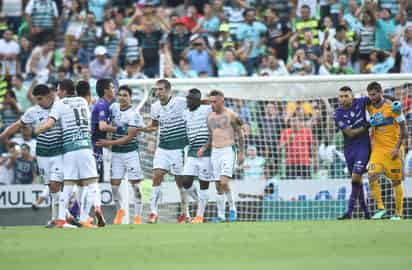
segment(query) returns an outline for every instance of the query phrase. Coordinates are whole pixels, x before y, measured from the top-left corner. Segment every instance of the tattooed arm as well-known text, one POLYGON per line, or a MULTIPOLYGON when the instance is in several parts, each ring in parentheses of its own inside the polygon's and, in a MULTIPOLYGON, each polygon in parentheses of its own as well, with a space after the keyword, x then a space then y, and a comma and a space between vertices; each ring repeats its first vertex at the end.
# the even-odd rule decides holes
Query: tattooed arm
POLYGON ((235 134, 238 138, 238 143, 239 143, 238 147, 239 147, 238 155, 237 159, 239 164, 242 164, 244 160, 244 133, 242 127, 243 123, 242 121, 237 114, 233 113, 232 116, 232 126, 235 132, 235 134))

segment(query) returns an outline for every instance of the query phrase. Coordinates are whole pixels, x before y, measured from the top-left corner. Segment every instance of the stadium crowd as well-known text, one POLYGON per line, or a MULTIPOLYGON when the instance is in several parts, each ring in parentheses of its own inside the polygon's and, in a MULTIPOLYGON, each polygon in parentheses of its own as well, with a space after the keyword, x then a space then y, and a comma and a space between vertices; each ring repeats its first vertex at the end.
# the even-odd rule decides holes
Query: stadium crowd
MULTIPOLYGON (((38 83, 47 83, 52 87, 65 78, 88 81, 96 98, 95 82, 101 78, 126 79, 139 79, 159 77, 161 72, 166 78, 305 75, 309 74, 412 73, 412 3, 404 0, 359 1, 355 0, 296 0, 292 1, 278 0, 181 1, 131 0, 3 0, 0 4, 0 72, 1 131, 16 120, 34 103, 31 88, 38 83), (163 55, 164 65, 160 64, 163 55)), ((320 100, 284 103, 254 103, 232 100, 230 106, 239 113, 244 123, 248 153, 242 172, 249 177, 259 177, 264 171, 262 159, 274 164, 273 171, 281 173, 288 178, 308 177, 323 166, 338 166, 329 170, 337 178, 343 175, 343 162, 339 166, 339 145, 342 141, 331 123, 332 110, 337 106, 336 100, 320 100), (286 143, 295 136, 303 141, 294 146, 286 143), (292 154, 297 151, 305 154, 297 159, 292 154), (256 166, 257 170, 251 171, 251 166, 256 166), (282 157, 281 151, 288 153, 282 157)), ((1 144, 0 174, 11 176, 0 179, 0 183, 32 183, 36 178, 34 156, 35 141, 28 127, 8 145, 1 144), (30 166, 30 173, 26 173, 23 180, 15 179, 14 169, 30 166), (28 153, 17 158, 16 151, 28 153)), ((401 96, 408 121, 412 122, 410 84, 395 89, 394 95, 401 96)))

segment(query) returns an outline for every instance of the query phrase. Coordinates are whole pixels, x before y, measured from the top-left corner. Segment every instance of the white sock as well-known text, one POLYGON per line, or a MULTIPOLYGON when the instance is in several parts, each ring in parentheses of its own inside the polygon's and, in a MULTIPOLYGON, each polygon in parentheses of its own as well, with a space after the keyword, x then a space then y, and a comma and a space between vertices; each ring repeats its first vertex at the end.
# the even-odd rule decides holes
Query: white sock
POLYGON ((39 196, 39 197, 45 199, 43 200, 47 199, 50 193, 50 189, 47 185, 42 191, 39 196))
POLYGON ((228 191, 230 192, 226 192, 225 194, 227 198, 230 210, 232 210, 236 211, 236 206, 234 198, 232 191, 228 191))
POLYGON ((158 206, 161 195, 161 186, 153 186, 152 189, 151 199, 150 208, 151 213, 155 213, 157 216, 158 212, 158 206))
POLYGON ((226 208, 225 194, 217 194, 217 199, 216 203, 217 207, 217 216, 222 219, 225 220, 225 206, 226 208))
POLYGON ((122 199, 120 191, 120 186, 116 185, 112 185, 113 200, 115 204, 116 208, 116 210, 118 210, 122 208, 122 199))
POLYGON ((96 188, 96 192, 95 201, 94 205, 97 207, 101 207, 101 194, 99 185, 97 182, 96 188))
POLYGON ((77 194, 76 192, 77 197, 78 198, 76 198, 79 205, 80 210, 82 208, 84 203, 83 198, 85 191, 85 187, 83 186, 78 185, 77 188, 77 194))
POLYGON ((189 211, 189 195, 185 188, 181 187, 183 188, 179 188, 179 190, 181 198, 181 213, 182 215, 186 215, 188 217, 190 216, 189 211))
POLYGON ((64 185, 63 190, 60 195, 59 198, 58 215, 58 219, 61 220, 65 220, 66 216, 66 210, 68 207, 69 202, 73 189, 73 185, 64 185))
POLYGON ((59 210, 58 211, 60 192, 55 192, 57 193, 51 193, 51 220, 56 220, 58 218, 59 210))
POLYGON ((192 184, 190 188, 186 189, 187 194, 195 201, 198 201, 199 198, 197 190, 195 186, 195 185, 192 184))
POLYGON ((132 185, 134 193, 135 211, 135 216, 142 216, 142 209, 143 205, 142 200, 142 195, 139 186, 139 184, 136 184, 132 185))
POLYGON ((88 220, 90 211, 93 206, 95 206, 97 190, 98 189, 97 184, 98 183, 92 183, 87 185, 87 194, 85 202, 85 207, 80 209, 82 210, 80 214, 80 221, 85 222, 88 220))
POLYGON ((202 217, 204 216, 205 208, 206 208, 209 196, 209 191, 208 189, 202 190, 202 188, 199 192, 198 206, 197 211, 197 216, 201 216, 202 217))

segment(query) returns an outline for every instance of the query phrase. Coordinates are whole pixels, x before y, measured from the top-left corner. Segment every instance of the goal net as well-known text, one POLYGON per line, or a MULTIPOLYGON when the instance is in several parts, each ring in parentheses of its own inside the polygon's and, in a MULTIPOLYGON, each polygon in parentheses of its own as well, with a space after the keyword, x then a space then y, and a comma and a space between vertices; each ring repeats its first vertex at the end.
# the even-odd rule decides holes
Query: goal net
MULTIPOLYGON (((361 75, 288 77, 272 78, 223 78, 171 80, 174 95, 185 96, 189 89, 198 88, 205 98, 212 89, 222 90, 225 95, 226 106, 239 114, 244 123, 246 156, 243 164, 236 167, 234 178, 231 184, 235 197, 239 221, 313 220, 322 220, 335 219, 345 212, 351 189, 351 183, 343 155, 343 137, 334 124, 333 114, 338 105, 337 99, 339 87, 350 86, 357 96, 366 95, 366 85, 373 81, 379 81, 387 94, 402 100, 404 112, 408 121, 412 120, 412 79, 410 74, 393 74, 380 76, 361 75)), ((144 214, 148 214, 151 186, 151 179, 153 155, 156 148, 156 133, 139 135, 141 164, 146 179, 142 185, 145 203, 144 214)), ((172 176, 167 176, 162 186, 163 194, 160 205, 159 222, 174 222, 180 211, 180 197, 172 176)), ((156 100, 151 90, 157 80, 133 80, 119 82, 128 85, 134 89, 134 101, 147 124, 150 124, 150 105, 156 100)), ((410 206, 412 195, 411 179, 409 177, 410 152, 405 161, 406 176, 404 183, 404 217, 410 218, 412 214, 410 206)), ((383 176, 381 180, 382 193, 385 205, 390 215, 394 213, 394 202, 391 183, 383 176)), ((206 209, 205 220, 208 221, 217 216, 215 186, 211 183, 209 202, 206 209)), ((375 203, 369 191, 366 174, 363 186, 370 213, 375 211, 375 203)), ((353 214, 354 218, 363 218, 357 203, 353 214)), ((197 203, 193 201, 190 206, 192 216, 194 217, 197 203)), ((130 207, 130 215, 133 215, 133 207, 130 207)), ((127 193, 126 185, 123 192, 127 193)))

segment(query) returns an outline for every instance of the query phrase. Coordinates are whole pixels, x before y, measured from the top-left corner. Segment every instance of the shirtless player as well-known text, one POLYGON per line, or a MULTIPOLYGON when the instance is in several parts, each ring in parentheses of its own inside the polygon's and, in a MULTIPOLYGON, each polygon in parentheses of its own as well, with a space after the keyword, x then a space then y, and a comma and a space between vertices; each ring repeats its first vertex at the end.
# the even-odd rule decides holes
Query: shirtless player
POLYGON ((218 180, 217 189, 217 202, 218 214, 216 222, 221 222, 225 221, 225 194, 229 204, 229 211, 228 222, 234 222, 237 218, 237 213, 234 198, 229 185, 230 179, 232 179, 235 165, 235 137, 238 136, 239 146, 237 154, 237 160, 240 165, 244 159, 244 136, 242 128, 242 122, 237 114, 224 106, 224 95, 220 90, 211 91, 209 100, 212 107, 213 112, 209 114, 208 118, 209 138, 208 142, 199 149, 198 154, 200 158, 209 147, 213 148, 211 154, 213 179, 218 180))

